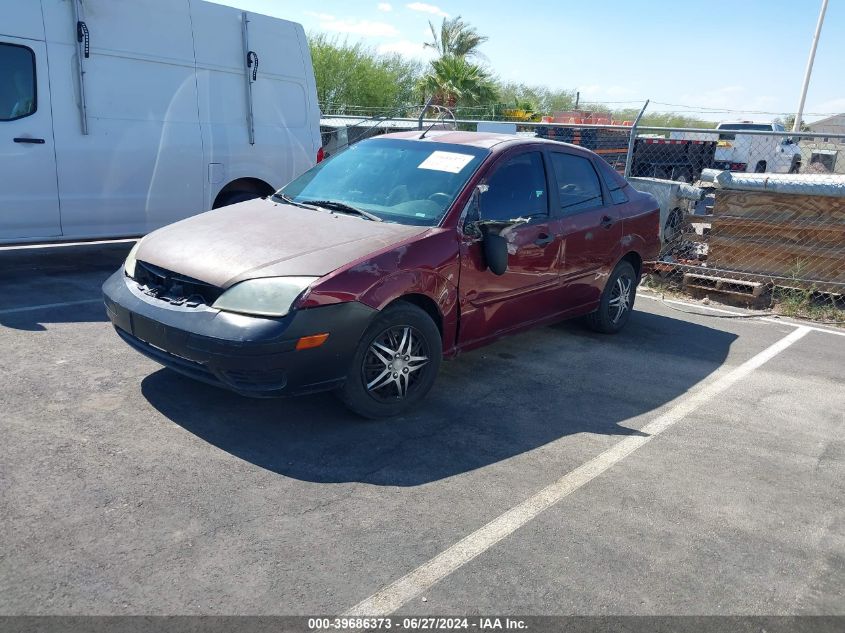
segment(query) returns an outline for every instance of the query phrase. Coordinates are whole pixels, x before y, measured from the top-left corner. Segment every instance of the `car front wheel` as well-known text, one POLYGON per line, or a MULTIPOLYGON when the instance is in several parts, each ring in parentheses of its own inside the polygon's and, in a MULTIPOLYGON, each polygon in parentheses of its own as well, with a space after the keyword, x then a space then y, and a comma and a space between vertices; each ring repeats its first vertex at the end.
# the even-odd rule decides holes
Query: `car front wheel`
POLYGON ((633 267, 628 261, 622 261, 616 267, 610 276, 601 297, 599 308, 587 317, 588 325, 594 330, 601 333, 614 334, 620 331, 627 323, 634 305, 637 283, 637 276, 633 267))
POLYGON ((440 333, 436 325, 427 313, 413 304, 400 302, 387 308, 377 317, 364 334, 354 356, 345 384, 340 393, 341 398, 349 409, 364 417, 375 419, 395 416, 418 403, 428 394, 436 379, 442 357, 442 346, 440 333))

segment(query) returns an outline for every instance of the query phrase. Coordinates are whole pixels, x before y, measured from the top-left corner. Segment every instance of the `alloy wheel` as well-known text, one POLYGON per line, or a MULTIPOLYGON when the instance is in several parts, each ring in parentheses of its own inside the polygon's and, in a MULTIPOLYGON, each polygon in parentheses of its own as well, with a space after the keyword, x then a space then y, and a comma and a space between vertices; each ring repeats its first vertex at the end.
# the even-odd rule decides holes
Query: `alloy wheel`
POLYGON ((362 371, 364 384, 368 393, 378 401, 393 401, 407 398, 419 384, 429 363, 430 354, 426 340, 416 329, 410 326, 394 326, 387 329, 373 339, 363 360, 362 371))
POLYGON ((613 287, 608 305, 611 316, 611 320, 614 324, 619 323, 620 319, 630 310, 631 306, 633 283, 632 279, 624 275, 618 277, 613 287))

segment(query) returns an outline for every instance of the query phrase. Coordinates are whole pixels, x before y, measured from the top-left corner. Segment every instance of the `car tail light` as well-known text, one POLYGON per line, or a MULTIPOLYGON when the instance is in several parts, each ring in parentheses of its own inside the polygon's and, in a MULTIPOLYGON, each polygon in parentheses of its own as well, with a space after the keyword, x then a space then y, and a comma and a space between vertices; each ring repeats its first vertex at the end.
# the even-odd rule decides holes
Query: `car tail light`
POLYGON ((318 164, 324 160, 325 156, 324 149, 320 147, 317 153, 316 161, 318 164))

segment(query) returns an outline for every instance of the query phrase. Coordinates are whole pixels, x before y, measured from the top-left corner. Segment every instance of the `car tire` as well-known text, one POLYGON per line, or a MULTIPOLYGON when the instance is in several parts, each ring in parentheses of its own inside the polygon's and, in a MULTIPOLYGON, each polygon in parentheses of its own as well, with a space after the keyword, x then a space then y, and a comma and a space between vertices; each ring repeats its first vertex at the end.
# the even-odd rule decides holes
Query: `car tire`
POLYGON ((664 226, 663 238, 664 244, 668 244, 674 242, 680 238, 682 234, 684 226, 684 218, 682 210, 678 208, 671 210, 664 226))
POLYGON ((633 266, 627 261, 622 261, 615 268, 609 278, 601 297, 599 308, 587 316, 587 323, 592 330, 607 334, 615 334, 622 330, 628 321, 634 305, 638 280, 633 266))
POLYGON ((344 385, 339 392, 340 398, 350 410, 365 418, 380 419, 396 416, 419 403, 434 386, 442 359, 442 341, 438 327, 427 313, 415 305, 405 302, 397 302, 384 310, 366 330, 356 350, 344 385), (388 350, 394 354, 391 359, 388 350))

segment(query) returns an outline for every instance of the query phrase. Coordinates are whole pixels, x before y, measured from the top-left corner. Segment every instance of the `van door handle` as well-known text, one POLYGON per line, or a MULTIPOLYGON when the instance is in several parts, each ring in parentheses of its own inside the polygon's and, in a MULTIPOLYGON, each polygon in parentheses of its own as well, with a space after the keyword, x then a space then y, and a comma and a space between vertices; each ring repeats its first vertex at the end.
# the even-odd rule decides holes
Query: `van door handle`
POLYGON ((611 217, 606 215, 602 217, 601 222, 601 226, 606 229, 610 229, 615 223, 615 221, 611 217))
POLYGON ((546 246, 554 241, 554 237, 551 235, 542 232, 534 242, 535 245, 540 246, 546 246))
POLYGON ((45 140, 38 138, 14 138, 14 143, 27 144, 45 144, 45 140))

